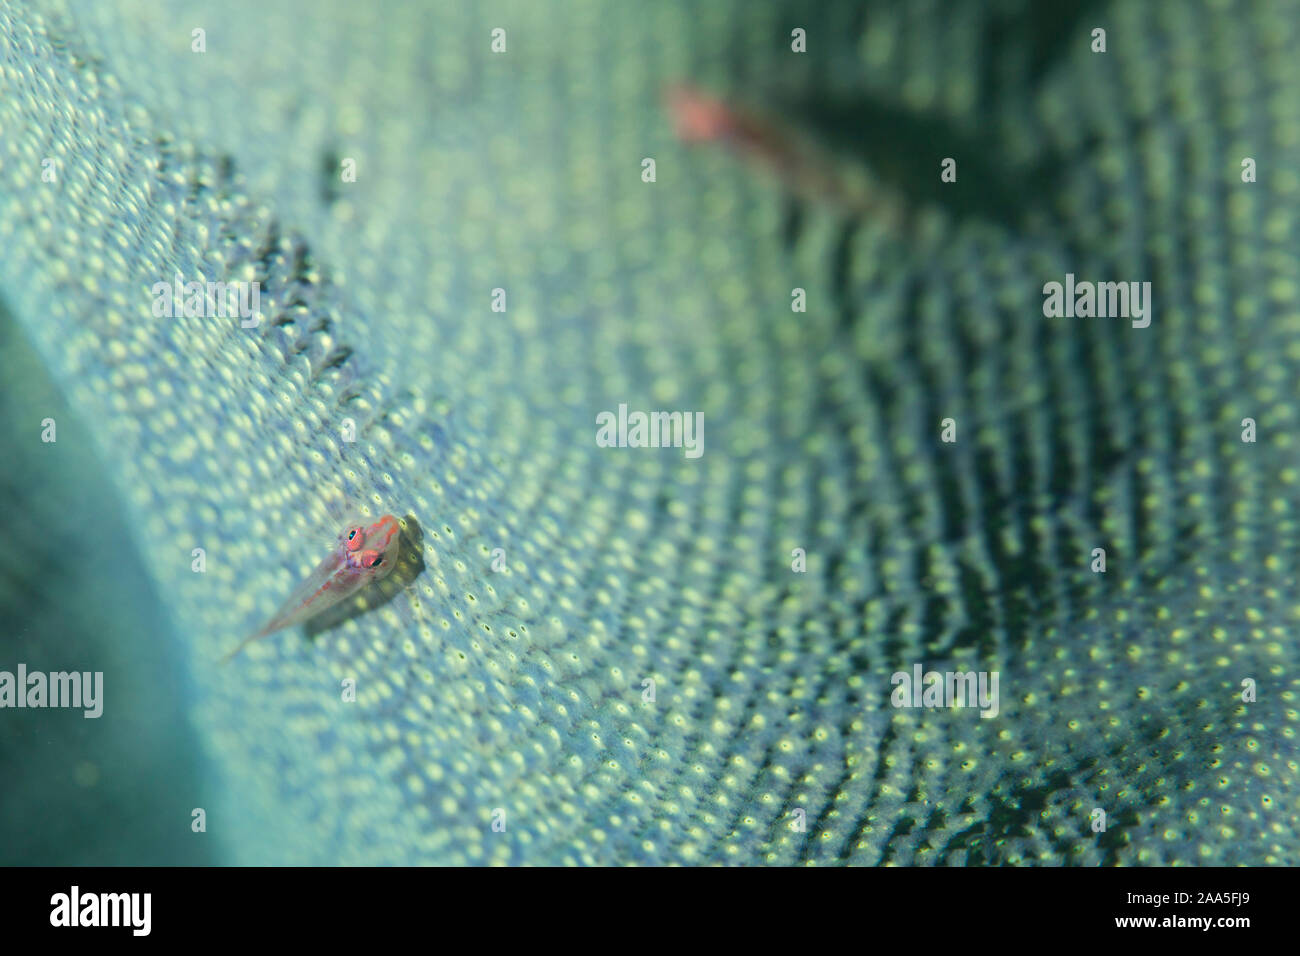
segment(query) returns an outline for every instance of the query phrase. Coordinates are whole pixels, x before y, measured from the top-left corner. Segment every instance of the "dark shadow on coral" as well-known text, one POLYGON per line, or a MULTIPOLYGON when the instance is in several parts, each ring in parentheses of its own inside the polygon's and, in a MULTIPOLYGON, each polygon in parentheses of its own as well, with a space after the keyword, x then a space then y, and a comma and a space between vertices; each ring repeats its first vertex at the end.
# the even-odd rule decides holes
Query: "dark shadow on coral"
POLYGON ((984 24, 982 48, 984 55, 980 73, 981 102, 985 110, 992 111, 1009 98, 1026 95, 1036 89, 1053 66, 1069 59, 1071 45, 1090 48, 1092 27, 1111 27, 1098 0, 1057 0, 1052 3, 1030 2, 1002 10, 991 9, 984 24))
POLYGON ((858 163, 905 198, 910 206, 931 206, 945 209, 955 219, 984 219, 1014 230, 1022 227, 1042 193, 1043 168, 1015 168, 1005 160, 987 133, 968 134, 937 115, 920 114, 864 96, 838 97, 820 92, 798 97, 785 97, 780 112, 795 121, 816 140, 839 155, 858 163), (948 157, 956 159, 956 182, 944 183, 940 176, 942 160, 948 157))

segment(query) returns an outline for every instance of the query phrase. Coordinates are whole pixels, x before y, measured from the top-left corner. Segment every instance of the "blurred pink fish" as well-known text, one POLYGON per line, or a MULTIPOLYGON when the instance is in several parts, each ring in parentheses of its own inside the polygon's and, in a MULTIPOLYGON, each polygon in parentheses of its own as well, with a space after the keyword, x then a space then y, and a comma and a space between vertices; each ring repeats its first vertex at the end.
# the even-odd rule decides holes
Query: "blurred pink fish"
POLYGON ((723 145, 745 160, 775 176, 793 194, 807 200, 829 205, 858 215, 869 214, 890 220, 897 218, 894 200, 865 170, 843 162, 827 150, 820 148, 810 137, 774 117, 723 100, 687 83, 672 85, 664 93, 664 103, 679 140, 689 144, 713 143, 723 145))

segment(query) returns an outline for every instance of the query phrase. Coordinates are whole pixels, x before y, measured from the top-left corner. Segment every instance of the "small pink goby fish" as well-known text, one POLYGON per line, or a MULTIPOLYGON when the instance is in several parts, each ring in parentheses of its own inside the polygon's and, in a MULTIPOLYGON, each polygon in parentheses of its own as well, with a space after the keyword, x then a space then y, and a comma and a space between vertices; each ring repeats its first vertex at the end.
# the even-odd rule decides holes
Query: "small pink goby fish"
POLYGON ((856 170, 817 146, 807 137, 770 116, 729 103, 689 84, 681 83, 666 88, 664 102, 678 138, 686 144, 720 143, 747 161, 775 175, 789 191, 804 199, 832 205, 856 213, 894 217, 892 198, 872 182, 865 170, 856 170))
POLYGON ((351 596, 366 585, 387 575, 397 563, 400 540, 400 524, 392 514, 386 514, 369 526, 350 526, 342 532, 334 549, 291 594, 262 629, 246 638, 232 651, 223 658, 223 662, 229 661, 250 643, 277 631, 293 626, 317 615, 351 596))

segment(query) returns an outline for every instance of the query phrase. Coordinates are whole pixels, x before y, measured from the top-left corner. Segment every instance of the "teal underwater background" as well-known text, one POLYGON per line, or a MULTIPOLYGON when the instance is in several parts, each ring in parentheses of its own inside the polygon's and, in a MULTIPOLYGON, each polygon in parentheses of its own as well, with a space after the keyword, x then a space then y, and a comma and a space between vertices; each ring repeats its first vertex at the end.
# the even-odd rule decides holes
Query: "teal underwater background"
POLYGON ((85 3, 0 1, 0 431, 7 544, 0 552, 0 669, 104 671, 105 714, 0 709, 0 863, 322 864, 1294 864, 1297 844, 1296 560, 1300 11, 1294 3, 825 2, 85 3), (776 119, 906 210, 905 222, 844 213, 831 196, 795 198, 759 159, 678 141, 661 100, 665 86, 686 81, 776 119), (284 631, 219 664, 323 556, 347 520, 408 517, 407 574, 360 612, 312 632, 284 631), (1000 672, 1000 713, 892 708, 890 674, 914 666, 1000 672), (1042 285, 1070 274, 1089 280, 1152 282, 1153 323, 1043 317, 1042 285), (619 407, 703 412, 705 452, 597 447, 596 414, 619 407), (151 287, 184 280, 259 282, 263 321, 153 316, 151 287), (958 183, 938 181, 946 156, 957 158, 958 183))

